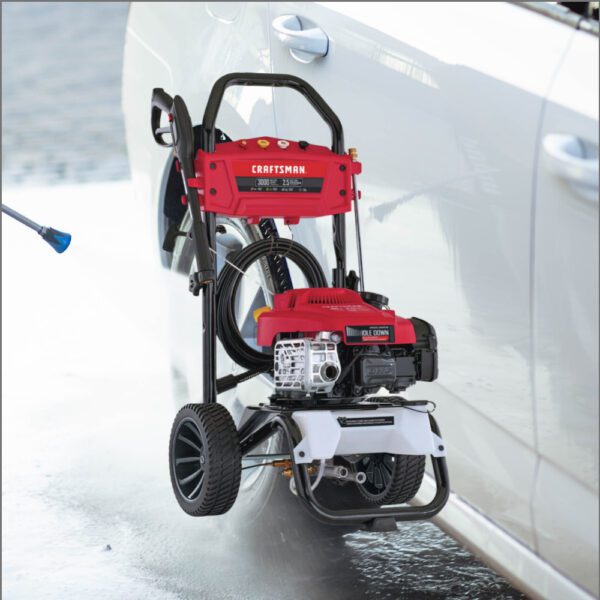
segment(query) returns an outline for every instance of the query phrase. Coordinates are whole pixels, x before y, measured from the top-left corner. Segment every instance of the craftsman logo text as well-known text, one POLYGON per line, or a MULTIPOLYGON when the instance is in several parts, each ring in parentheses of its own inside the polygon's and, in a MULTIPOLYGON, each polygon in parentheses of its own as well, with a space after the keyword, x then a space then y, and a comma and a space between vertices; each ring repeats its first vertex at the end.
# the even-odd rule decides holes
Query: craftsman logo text
POLYGON ((252 174, 264 174, 297 175, 303 175, 306 173, 306 169, 304 165, 276 165, 272 164, 266 165, 259 165, 253 164, 251 168, 252 174))

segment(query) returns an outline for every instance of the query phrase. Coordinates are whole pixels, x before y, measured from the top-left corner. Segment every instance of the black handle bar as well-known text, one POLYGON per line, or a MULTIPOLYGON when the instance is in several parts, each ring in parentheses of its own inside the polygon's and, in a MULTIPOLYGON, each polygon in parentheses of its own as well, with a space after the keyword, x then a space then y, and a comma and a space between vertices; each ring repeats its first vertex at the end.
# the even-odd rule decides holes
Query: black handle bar
POLYGON ((340 120, 328 104, 309 83, 295 76, 291 75, 260 73, 232 73, 221 77, 215 83, 211 91, 202 121, 201 146, 204 151, 214 152, 216 132, 216 119, 225 90, 231 85, 253 85, 275 87, 288 87, 296 90, 306 97, 309 102, 331 129, 332 137, 332 150, 338 154, 344 154, 344 147, 343 130, 340 120))
POLYGON ((181 165, 184 176, 184 183, 187 193, 187 179, 194 177, 194 138, 192 122, 187 108, 182 98, 178 94, 173 98, 161 88, 153 88, 151 103, 151 120, 152 132, 155 140, 158 144, 175 148, 175 153, 181 165), (161 112, 167 113, 169 120, 169 126, 160 128, 161 112), (162 137, 164 133, 171 133, 172 142, 166 142, 162 137))
POLYGON ((194 135, 191 118, 183 99, 177 94, 173 99, 161 88, 155 88, 152 93, 151 104, 151 124, 153 137, 158 144, 163 146, 174 147, 176 156, 181 166, 184 186, 192 216, 192 230, 194 239, 199 281, 204 282, 214 280, 214 261, 210 250, 207 231, 200 210, 198 196, 198 190, 194 187, 189 187, 188 181, 195 176, 194 163, 194 135), (169 120, 169 127, 160 128, 161 112, 167 113, 169 120), (164 133, 170 133, 172 141, 167 143, 162 137, 164 133))
POLYGON ((155 88, 152 93, 151 106, 151 126, 154 139, 159 145, 166 146, 172 146, 172 143, 166 142, 163 137, 163 134, 169 132, 170 128, 160 128, 160 123, 161 113, 164 112, 168 114, 172 114, 173 102, 173 98, 161 88, 155 88))

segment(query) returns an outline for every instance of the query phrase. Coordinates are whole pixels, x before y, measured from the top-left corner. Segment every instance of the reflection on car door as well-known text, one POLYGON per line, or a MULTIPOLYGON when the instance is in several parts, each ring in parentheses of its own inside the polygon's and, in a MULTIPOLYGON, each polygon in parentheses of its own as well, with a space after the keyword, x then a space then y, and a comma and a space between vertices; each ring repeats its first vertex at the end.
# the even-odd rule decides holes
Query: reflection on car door
POLYGON ((598 389, 598 111, 598 37, 586 32, 577 32, 550 91, 541 129, 535 204, 535 276, 534 299, 535 401, 537 439, 540 461, 533 500, 536 534, 540 554, 597 595, 598 591, 598 389))
MULTIPOLYGON (((149 94, 153 86, 163 87, 171 94, 181 94, 189 109, 194 125, 200 124, 209 93, 215 81, 224 74, 237 71, 270 72, 268 6, 264 3, 210 2, 206 3, 157 3, 150 6, 143 3, 132 3, 129 17, 123 94, 130 132, 128 144, 135 186, 147 198, 160 199, 164 193, 163 178, 168 154, 150 141, 148 114, 149 94), (165 36, 173 42, 166 43, 165 36)), ((170 294, 171 352, 174 368, 187 384, 190 400, 199 401, 202 391, 201 348, 202 314, 197 299, 190 294, 180 276, 165 272, 165 277, 172 279, 167 286, 170 294)), ((275 132, 271 89, 238 87, 227 89, 218 115, 217 126, 235 139, 275 132)), ((218 359, 219 368, 225 373, 231 372, 231 362, 223 352, 218 359)), ((159 215, 159 207, 154 214, 159 215)))
MULTIPOLYGON (((438 401, 439 418, 448 446, 452 489, 530 547, 535 547, 530 505, 536 463, 530 314, 532 194, 536 140, 544 97, 574 30, 518 6, 501 3, 336 3, 324 4, 272 3, 270 18, 296 14, 303 29, 321 29, 328 37, 328 53, 324 58, 292 57, 289 46, 295 44, 293 34, 283 42, 275 31, 271 43, 274 70, 307 78, 332 106, 344 124, 347 146, 357 146, 364 173, 361 177, 366 289, 390 296, 390 304, 402 315, 424 317, 437 328, 440 347, 440 379, 434 384, 417 384, 414 394, 438 401)), ((278 135, 328 144, 328 131, 305 103, 291 91, 277 90, 274 98, 278 135)), ((312 228, 299 227, 295 233, 312 245, 319 237, 327 241, 331 227, 324 219, 312 228)))

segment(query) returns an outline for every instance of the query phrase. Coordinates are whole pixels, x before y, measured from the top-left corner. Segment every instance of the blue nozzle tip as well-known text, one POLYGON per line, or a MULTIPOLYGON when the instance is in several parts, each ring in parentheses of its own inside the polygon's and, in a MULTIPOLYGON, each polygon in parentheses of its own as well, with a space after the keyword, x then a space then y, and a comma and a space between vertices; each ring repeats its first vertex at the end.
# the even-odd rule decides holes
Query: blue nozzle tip
POLYGON ((46 242, 50 244, 57 253, 62 253, 69 247, 71 240, 71 235, 68 233, 62 232, 49 227, 44 227, 40 232, 40 234, 46 242))

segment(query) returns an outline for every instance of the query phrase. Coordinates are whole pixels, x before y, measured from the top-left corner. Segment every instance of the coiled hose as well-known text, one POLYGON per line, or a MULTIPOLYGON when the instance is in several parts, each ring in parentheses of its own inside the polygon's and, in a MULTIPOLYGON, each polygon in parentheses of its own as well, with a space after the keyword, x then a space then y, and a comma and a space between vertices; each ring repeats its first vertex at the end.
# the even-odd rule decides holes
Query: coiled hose
POLYGON ((307 248, 292 240, 279 238, 256 241, 228 256, 228 261, 233 264, 225 263, 218 277, 216 295, 217 293, 217 335, 230 358, 249 371, 236 376, 231 375, 218 380, 217 385, 218 394, 234 387, 240 382, 273 368, 273 353, 258 351, 247 344, 242 337, 238 327, 235 312, 235 298, 242 276, 254 262, 262 258, 278 256, 291 260, 299 267, 306 279, 308 287, 327 287, 327 282, 322 268, 315 257, 307 248))

